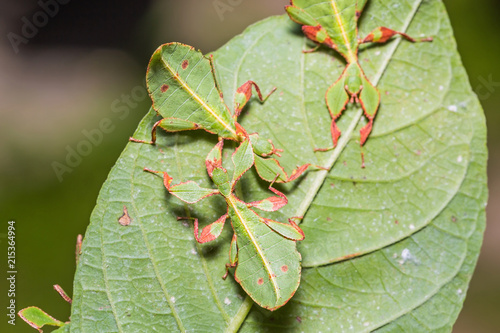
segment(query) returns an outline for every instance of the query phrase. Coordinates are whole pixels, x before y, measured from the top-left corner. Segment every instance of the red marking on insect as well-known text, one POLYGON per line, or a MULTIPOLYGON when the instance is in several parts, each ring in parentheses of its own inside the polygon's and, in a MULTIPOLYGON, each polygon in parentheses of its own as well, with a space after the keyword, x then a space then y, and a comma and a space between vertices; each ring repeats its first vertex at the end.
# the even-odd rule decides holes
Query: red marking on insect
POLYGON ((363 145, 366 141, 372 129, 373 123, 373 118, 371 115, 368 124, 360 130, 361 137, 360 140, 360 145, 363 145))
MULTIPOLYGON (((216 168, 222 168, 222 160, 214 157, 214 159, 212 160, 208 160, 208 158, 205 162, 207 170, 210 176, 212 177, 213 173, 213 170, 216 168)), ((216 146, 216 148, 222 150, 222 148, 224 143, 221 139, 216 146)))
POLYGON ((307 170, 307 168, 312 164, 305 164, 301 166, 294 170, 290 176, 288 181, 292 181, 298 178, 301 174, 307 170))
POLYGON ((391 37, 393 37, 395 33, 394 30, 393 30, 383 27, 380 28, 381 36, 377 41, 378 42, 384 43, 388 41, 391 37))
POLYGON ((189 62, 188 60, 184 60, 182 63, 182 69, 184 69, 184 70, 188 67, 189 63, 189 62))
POLYGON ((169 89, 169 85, 165 84, 161 86, 161 92, 164 93, 169 89))
POLYGON ((248 138, 249 136, 245 129, 238 123, 236 121, 236 131, 237 135, 243 138, 248 138))
POLYGON ((246 99, 248 100, 251 98, 252 94, 252 81, 246 81, 242 86, 237 89, 236 93, 239 94, 244 94, 246 99))
POLYGON ((283 265, 281 268, 281 269, 283 272, 287 272, 288 270, 288 266, 287 265, 283 265))
POLYGON ((257 285, 262 285, 264 283, 264 279, 263 278, 259 278, 257 282, 259 284, 257 285))
POLYGON ((268 199, 271 204, 272 202, 272 211, 274 211, 278 210, 287 204, 288 200, 286 198, 276 197, 271 197, 268 199))
MULTIPOLYGON (((202 230, 199 240, 200 243, 204 243, 212 241, 216 239, 218 235, 214 235, 211 230, 210 226, 208 226, 203 229, 202 230)), ((196 233, 199 230, 195 230, 196 233)))
POLYGON ((453 223, 457 222, 457 219, 454 215, 453 217, 452 215, 451 220, 453 223))
POLYGON ((397 220, 395 220, 395 224, 398 225, 399 225, 399 221, 397 220))
POLYGON ((297 316, 296 319, 298 323, 302 323, 302 320, 300 316, 297 316))
POLYGON ((331 221, 333 220, 329 217, 327 217, 326 219, 327 221, 331 221))
POLYGON ((329 47, 333 49, 335 48, 335 45, 332 39, 328 36, 322 41, 321 42, 318 38, 318 34, 321 32, 325 32, 323 27, 320 25, 316 25, 318 26, 303 26, 302 29, 305 35, 310 39, 317 42, 322 43, 329 47))

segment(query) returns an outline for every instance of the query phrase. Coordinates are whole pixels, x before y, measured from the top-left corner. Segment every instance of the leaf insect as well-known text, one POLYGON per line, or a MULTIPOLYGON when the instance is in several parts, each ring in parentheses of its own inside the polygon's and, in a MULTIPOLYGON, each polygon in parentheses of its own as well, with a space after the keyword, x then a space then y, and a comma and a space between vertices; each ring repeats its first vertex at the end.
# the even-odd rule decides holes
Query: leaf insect
POLYGON ((380 94, 378 90, 368 79, 361 68, 358 57, 359 45, 366 43, 385 43, 395 35, 399 35, 411 42, 430 42, 433 38, 413 38, 406 34, 384 27, 377 27, 363 39, 358 39, 358 21, 367 0, 291 0, 291 4, 285 7, 288 14, 293 21, 302 25, 302 29, 306 37, 318 44, 316 48, 308 52, 312 52, 321 45, 334 49, 344 57, 347 63, 341 77, 326 91, 326 102, 332 118, 331 131, 333 146, 325 149, 315 149, 319 151, 326 151, 335 148, 341 133, 335 122, 349 103, 360 103, 368 122, 360 131, 360 146, 364 145, 372 129, 374 120, 380 103, 380 94))
POLYGON ((231 177, 222 165, 222 155, 223 141, 221 140, 208 155, 206 159, 207 172, 218 189, 212 189, 202 188, 192 180, 175 185, 171 184, 173 180, 167 173, 145 169, 147 171, 163 175, 164 185, 170 193, 186 203, 193 204, 209 196, 220 195, 224 198, 227 204, 227 212, 214 222, 205 227, 199 232, 198 219, 194 218, 194 235, 197 242, 204 243, 212 241, 220 236, 226 220, 229 216, 234 233, 231 242, 229 257, 229 264, 226 264, 226 273, 223 278, 227 277, 229 269, 235 267, 234 278, 254 301, 262 307, 271 310, 275 310, 284 305, 293 296, 299 285, 301 269, 301 257, 296 248, 296 241, 304 240, 304 233, 293 220, 289 218, 289 223, 283 223, 262 217, 254 211, 254 207, 264 211, 275 211, 287 204, 287 199, 284 194, 273 188, 272 184, 268 187, 275 195, 263 200, 246 203, 234 194, 236 184, 243 174, 251 168, 254 163, 254 154, 249 140, 244 140, 232 155, 234 171, 231 177))
POLYGON ((297 167, 289 176, 277 160, 269 157, 275 155, 279 157, 282 150, 276 148, 270 140, 261 139, 257 133, 248 134, 245 130, 237 121, 243 109, 252 96, 252 87, 256 90, 259 100, 263 103, 277 89, 275 88, 264 98, 256 82, 248 81, 237 89, 235 96, 234 114, 231 114, 224 101, 222 92, 217 82, 212 57, 207 58, 199 51, 190 46, 179 43, 169 43, 161 46, 154 52, 150 61, 147 72, 147 84, 149 93, 153 103, 153 108, 164 118, 154 124, 152 131, 152 138, 150 142, 131 138, 130 141, 155 144, 156 140, 156 131, 158 127, 168 132, 175 132, 202 129, 210 133, 218 135, 219 139, 236 141, 240 143, 248 139, 255 155, 255 166, 260 177, 269 182, 274 180, 278 183, 289 182, 299 177, 311 164, 307 164, 297 167))

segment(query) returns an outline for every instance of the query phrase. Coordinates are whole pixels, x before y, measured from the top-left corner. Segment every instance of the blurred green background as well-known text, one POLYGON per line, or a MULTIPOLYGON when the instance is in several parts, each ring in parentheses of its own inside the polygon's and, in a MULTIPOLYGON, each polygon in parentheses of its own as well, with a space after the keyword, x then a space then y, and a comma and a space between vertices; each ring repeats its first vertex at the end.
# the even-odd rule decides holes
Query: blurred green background
MULTIPOLYGON (((71 308, 52 289, 53 284, 59 284, 71 295, 75 264, 74 252, 77 233, 84 233, 101 186, 138 122, 148 110, 148 99, 144 93, 143 82, 149 57, 159 44, 171 41, 179 41, 195 46, 205 52, 216 49, 251 23, 271 15, 281 14, 288 0, 267 0, 101 1, 61 1, 57 12, 45 22, 39 17, 41 27, 31 33, 30 38, 12 43, 13 33, 21 36, 25 18, 30 21, 42 10, 36 0, 0 1, 0 157, 0 241, 2 253, 6 253, 7 221, 16 220, 17 259, 17 309, 32 305, 39 306, 57 318, 67 320, 71 308), (67 164, 66 159, 70 151, 76 149, 87 152, 80 160, 73 158, 71 168, 55 171, 53 167, 67 164)), ((490 157, 489 168, 490 199, 488 209, 488 222, 483 249, 463 310, 453 332, 500 332, 500 215, 500 113, 496 111, 500 105, 500 66, 497 61, 500 50, 500 3, 496 0, 447 0, 446 4, 454 27, 459 49, 473 88, 479 96, 488 120, 490 157)), ((6 324, 7 318, 2 314, 0 332, 35 332, 18 318, 15 328, 6 324)), ((2 283, 1 308, 7 307, 5 257, 2 261, 2 283)))

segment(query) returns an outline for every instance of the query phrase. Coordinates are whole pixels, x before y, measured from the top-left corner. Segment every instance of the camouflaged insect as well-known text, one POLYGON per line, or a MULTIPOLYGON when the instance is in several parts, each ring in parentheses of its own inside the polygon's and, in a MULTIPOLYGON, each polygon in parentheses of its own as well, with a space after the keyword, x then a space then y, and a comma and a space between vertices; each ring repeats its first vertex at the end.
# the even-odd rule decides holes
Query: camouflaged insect
POLYGON ((383 27, 376 28, 363 39, 358 39, 358 21, 367 0, 354 1, 350 0, 292 0, 290 6, 286 6, 286 11, 292 20, 302 25, 302 30, 307 37, 319 45, 324 45, 335 50, 345 58, 347 64, 340 78, 326 91, 326 102, 332 118, 331 133, 334 147, 316 150, 325 151, 335 147, 341 134, 335 122, 349 103, 360 103, 368 122, 360 131, 360 145, 364 144, 372 130, 373 124, 380 102, 380 94, 377 88, 371 83, 362 70, 358 58, 359 46, 364 43, 384 43, 394 36, 399 35, 411 42, 417 42, 432 41, 432 38, 423 38, 415 39, 406 34, 383 27))
POLYGON ((225 222, 229 216, 234 233, 230 247, 229 262, 226 266, 226 279, 229 269, 235 267, 234 278, 254 301, 262 307, 271 310, 275 310, 286 304, 296 291, 300 283, 301 263, 301 257, 296 248, 296 241, 304 240, 304 233, 291 218, 288 223, 278 222, 261 216, 254 211, 254 207, 264 211, 275 211, 287 204, 287 196, 270 186, 269 189, 276 195, 266 199, 247 203, 238 198, 234 193, 236 184, 243 174, 251 168, 254 163, 254 154, 249 140, 244 140, 232 155, 234 170, 231 177, 226 169, 222 167, 222 155, 223 141, 219 142, 206 157, 206 165, 208 173, 217 188, 213 189, 202 188, 193 181, 189 181, 173 185, 173 180, 168 173, 146 169, 146 171, 162 174, 165 186, 170 193, 186 203, 192 204, 213 195, 220 195, 226 200, 227 210, 219 219, 205 227, 199 232, 198 219, 194 219, 194 237, 200 244, 212 241, 220 236, 225 222))
POLYGON ((268 182, 275 181, 279 183, 289 182, 299 177, 311 164, 307 164, 297 167, 289 176, 275 158, 269 158, 274 155, 279 156, 282 150, 276 149, 271 141, 260 138, 257 133, 248 134, 245 130, 237 121, 243 109, 252 96, 252 88, 254 87, 262 103, 277 89, 274 89, 264 98, 257 84, 252 81, 248 81, 238 88, 235 95, 234 113, 232 115, 224 101, 223 96, 216 79, 212 56, 208 58, 190 46, 178 43, 170 43, 160 46, 154 53, 149 64, 147 74, 147 87, 153 103, 153 108, 164 118, 154 124, 152 131, 152 141, 148 142, 131 138, 131 141, 155 144, 157 127, 169 132, 175 132, 201 129, 216 135, 221 139, 242 142, 248 139, 255 154, 255 167, 260 177, 268 182))

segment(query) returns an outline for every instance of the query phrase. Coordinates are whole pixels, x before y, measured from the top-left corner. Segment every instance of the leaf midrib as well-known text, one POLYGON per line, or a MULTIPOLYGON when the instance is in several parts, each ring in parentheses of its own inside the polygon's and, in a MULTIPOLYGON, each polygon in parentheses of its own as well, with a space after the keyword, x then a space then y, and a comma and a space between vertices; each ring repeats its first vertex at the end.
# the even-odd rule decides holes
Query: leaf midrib
MULTIPOLYGON (((327 168, 331 169, 335 164, 343 150, 352 137, 353 132, 360 120, 363 114, 362 109, 358 109, 358 111, 352 121, 352 122, 339 141, 338 146, 335 148, 327 162, 327 168)), ((318 171, 317 176, 313 183, 311 190, 307 192, 306 199, 297 211, 296 216, 304 216, 327 177, 329 172, 327 171, 318 171)), ((392 46, 379 71, 371 82, 376 86, 377 86, 394 55, 402 40, 401 37, 393 42, 392 46)), ((404 25, 399 31, 406 32, 418 11, 422 3, 422 0, 418 0, 404 25)), ((377 326, 374 325, 365 331, 370 332, 383 326, 407 313, 409 311, 403 311, 395 314, 382 323, 378 323, 377 326)), ((452 277, 440 285, 435 291, 450 282, 454 278, 452 277)), ((424 301, 419 303, 415 308, 421 305, 429 299, 425 299, 424 301)), ((462 264, 465 259, 465 255, 462 259, 462 264)), ((461 183, 465 180, 464 176, 461 183)), ((449 276, 456 276, 453 274, 449 276)), ((459 268, 457 268, 458 273, 459 268)))
MULTIPOLYGON (((340 138, 337 146, 333 151, 325 166, 329 170, 334 166, 340 155, 352 137, 352 135, 363 114, 363 110, 359 108, 348 128, 340 138)), ((316 177, 312 183, 309 191, 306 191, 304 199, 294 215, 297 216, 304 216, 308 210, 326 179, 330 171, 322 170, 318 170, 316 173, 316 177)), ((375 86, 377 86, 402 40, 398 39, 388 46, 389 50, 388 55, 380 67, 379 71, 371 82, 375 86)), ((416 4, 403 27, 398 31, 406 32, 423 1, 419 0, 416 4)), ((237 332, 247 317, 242 316, 239 318, 234 318, 230 325, 236 329, 232 332, 237 332), (239 326, 234 320, 240 320, 239 326)), ((234 74, 236 83, 238 75, 244 57, 242 57, 234 74)), ((306 110, 305 100, 303 99, 302 109, 306 110)))
MULTIPOLYGON (((339 139, 337 146, 333 151, 327 161, 325 167, 330 170, 333 168, 344 149, 350 141, 354 131, 363 115, 363 110, 359 106, 358 110, 348 128, 339 139)), ((306 192, 306 196, 297 210, 294 216, 304 216, 307 212, 326 179, 330 171, 320 170, 315 173, 317 175, 312 184, 309 191, 306 192)), ((379 70, 371 81, 374 86, 376 87, 382 77, 402 40, 400 37, 392 42, 388 47, 389 51, 387 56, 384 60, 379 70)), ((418 11, 419 8, 423 0, 419 0, 414 7, 404 25, 399 31, 406 32, 418 11)))
POLYGON ((235 129, 231 128, 232 127, 219 116, 216 111, 212 110, 210 106, 198 96, 180 76, 177 72, 175 72, 171 66, 165 61, 163 57, 161 57, 161 61, 167 69, 172 75, 191 96, 207 111, 222 125, 225 129, 236 137, 237 135, 235 129))

